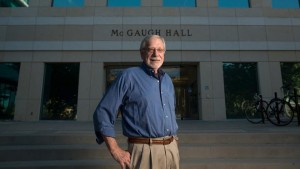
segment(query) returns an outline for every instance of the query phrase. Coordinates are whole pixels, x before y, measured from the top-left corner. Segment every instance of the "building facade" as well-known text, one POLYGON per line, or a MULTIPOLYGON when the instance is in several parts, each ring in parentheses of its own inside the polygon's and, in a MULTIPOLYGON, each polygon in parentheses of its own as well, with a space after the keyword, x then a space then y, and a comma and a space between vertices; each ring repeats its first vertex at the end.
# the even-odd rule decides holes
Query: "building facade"
POLYGON ((81 0, 79 6, 66 7, 51 0, 30 0, 22 3, 26 7, 0 7, 0 98, 2 118, 25 121, 52 120, 65 120, 91 121, 93 113, 106 88, 111 82, 124 68, 141 64, 139 45, 144 36, 152 34, 159 34, 165 38, 167 45, 164 68, 173 80, 176 92, 176 111, 178 119, 215 120, 221 120, 243 118, 242 107, 245 102, 251 99, 255 93, 260 93, 266 98, 272 98, 274 92, 281 93, 280 88, 285 84, 290 83, 299 87, 300 42, 300 17, 299 0, 297 6, 280 7, 275 0, 251 0, 244 4, 222 4, 223 0, 197 0, 187 4, 181 3, 172 6, 172 2, 168 2, 164 0, 139 0, 132 6, 123 4, 118 7, 117 2, 102 0, 81 0))

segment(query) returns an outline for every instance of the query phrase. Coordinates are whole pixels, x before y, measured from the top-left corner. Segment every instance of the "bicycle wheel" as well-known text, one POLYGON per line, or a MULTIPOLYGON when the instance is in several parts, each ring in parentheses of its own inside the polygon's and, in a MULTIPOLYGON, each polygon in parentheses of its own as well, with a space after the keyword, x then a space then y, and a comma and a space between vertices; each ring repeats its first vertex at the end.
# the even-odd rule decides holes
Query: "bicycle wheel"
POLYGON ((267 117, 270 122, 275 125, 279 126, 283 126, 287 125, 293 120, 294 114, 293 110, 290 104, 281 99, 275 99, 271 100, 267 108, 267 117))
POLYGON ((244 113, 245 113, 246 119, 251 123, 255 124, 262 123, 264 117, 262 117, 264 114, 265 109, 266 111, 267 106, 267 102, 265 101, 262 102, 262 107, 260 107, 260 101, 258 101, 248 107, 248 109, 246 109, 244 113))
MULTIPOLYGON (((284 113, 286 118, 285 119, 285 123, 289 124, 290 123, 292 122, 295 115, 295 111, 293 110, 295 110, 293 106, 290 106, 292 105, 288 102, 284 101, 283 104, 284 102, 284 113)), ((281 121, 283 121, 282 119, 281 121)))
POLYGON ((286 104, 284 106, 285 112, 290 116, 295 116, 295 114, 293 110, 297 109, 296 108, 295 102, 291 100, 290 101, 290 102, 285 101, 286 104))

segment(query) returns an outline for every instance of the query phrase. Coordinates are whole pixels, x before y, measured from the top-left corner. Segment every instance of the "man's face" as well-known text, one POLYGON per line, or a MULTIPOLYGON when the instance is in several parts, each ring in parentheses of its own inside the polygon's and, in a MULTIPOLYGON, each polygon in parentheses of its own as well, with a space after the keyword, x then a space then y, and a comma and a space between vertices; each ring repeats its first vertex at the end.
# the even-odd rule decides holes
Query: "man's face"
POLYGON ((148 47, 147 45, 144 50, 141 51, 141 56, 143 60, 149 67, 153 69, 156 74, 157 72, 157 71, 162 65, 164 61, 164 58, 165 50, 163 42, 158 38, 151 38, 148 43, 148 47))

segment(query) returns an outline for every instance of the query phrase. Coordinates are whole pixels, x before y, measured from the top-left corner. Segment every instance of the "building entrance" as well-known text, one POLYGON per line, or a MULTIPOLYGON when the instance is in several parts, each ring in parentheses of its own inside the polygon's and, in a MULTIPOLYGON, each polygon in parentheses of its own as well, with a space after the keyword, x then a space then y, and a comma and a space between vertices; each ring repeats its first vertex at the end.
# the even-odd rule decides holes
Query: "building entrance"
MULTIPOLYGON (((168 64, 163 65, 163 69, 172 79, 175 88, 176 100, 176 115, 178 119, 199 119, 198 104, 198 94, 197 96, 198 91, 197 74, 197 65, 183 64, 178 65, 168 64)), ((109 64, 105 66, 106 72, 106 87, 108 87, 117 76, 126 68, 139 65, 140 64, 118 65, 109 64)))

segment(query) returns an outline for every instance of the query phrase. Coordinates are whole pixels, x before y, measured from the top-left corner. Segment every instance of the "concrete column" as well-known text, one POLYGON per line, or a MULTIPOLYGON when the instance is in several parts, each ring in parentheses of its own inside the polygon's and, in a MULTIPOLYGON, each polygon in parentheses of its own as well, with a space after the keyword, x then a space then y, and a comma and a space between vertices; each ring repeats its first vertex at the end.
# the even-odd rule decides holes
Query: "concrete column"
POLYGON ((201 62, 200 65, 200 73, 199 71, 200 77, 200 85, 199 83, 200 88, 201 98, 200 96, 201 104, 202 120, 213 120, 214 118, 214 110, 213 101, 212 94, 213 96, 212 85, 212 78, 211 66, 212 66, 210 62, 201 62))
POLYGON ((272 90, 270 86, 271 86, 270 71, 269 62, 259 62, 257 63, 258 67, 258 80, 260 93, 264 98, 269 99, 272 97, 272 90))
POLYGON ((92 63, 91 68, 91 77, 90 96, 90 104, 89 119, 92 120, 92 117, 95 109, 98 104, 103 96, 105 92, 106 78, 106 76, 104 68, 104 63, 102 62, 98 62, 96 63, 92 63))
POLYGON ((78 90, 78 101, 77 106, 78 104, 77 111, 77 120, 80 121, 86 121, 91 120, 90 117, 90 112, 91 112, 89 103, 90 95, 91 77, 91 62, 83 62, 85 63, 80 63, 79 83, 78 90))
POLYGON ((265 99, 268 100, 272 99, 274 96, 274 92, 277 92, 279 97, 282 97, 282 93, 280 90, 280 89, 282 85, 282 79, 280 62, 258 62, 258 73, 260 92, 265 99))
POLYGON ((224 85, 223 70, 223 63, 221 62, 212 62, 212 71, 213 97, 214 105, 213 103, 214 109, 214 120, 226 120, 226 114, 225 95, 224 85))
POLYGON ((77 121, 92 121, 92 117, 95 109, 105 91, 105 75, 104 66, 103 62, 99 62, 97 63, 81 63, 80 66, 79 88, 78 95, 77 121))
POLYGON ((264 6, 262 7, 267 8, 272 8, 272 0, 263 0, 263 4, 264 6))
POLYGON ((44 64, 42 63, 21 63, 19 78, 16 100, 16 102, 14 120, 29 121, 38 121, 39 119, 41 107, 42 95, 43 80, 44 70, 44 64))
POLYGON ((218 0, 209 0, 208 3, 208 8, 217 8, 218 6, 218 0))
POLYGON ((200 106, 201 104, 202 118, 204 120, 225 120, 226 118, 226 113, 224 88, 223 71, 222 62, 201 62, 200 65, 200 88, 201 98, 200 96, 201 101, 200 106))
POLYGON ((274 92, 277 92, 278 93, 278 97, 283 97, 283 93, 281 92, 281 88, 283 84, 282 79, 281 71, 281 67, 280 62, 269 62, 270 68, 269 70, 270 74, 270 79, 271 83, 270 87, 272 92, 272 97, 274 97, 274 92))
POLYGON ((141 4, 142 8, 144 6, 154 6, 155 7, 162 6, 163 2, 163 0, 150 0, 152 1, 146 0, 141 0, 141 4))
POLYGON ((209 1, 212 1, 210 0, 196 0, 196 7, 201 8, 208 8, 208 5, 209 1))
POLYGON ((251 8, 263 8, 266 7, 264 6, 269 7, 269 2, 271 1, 267 0, 251 0, 250 3, 251 4, 251 8))

